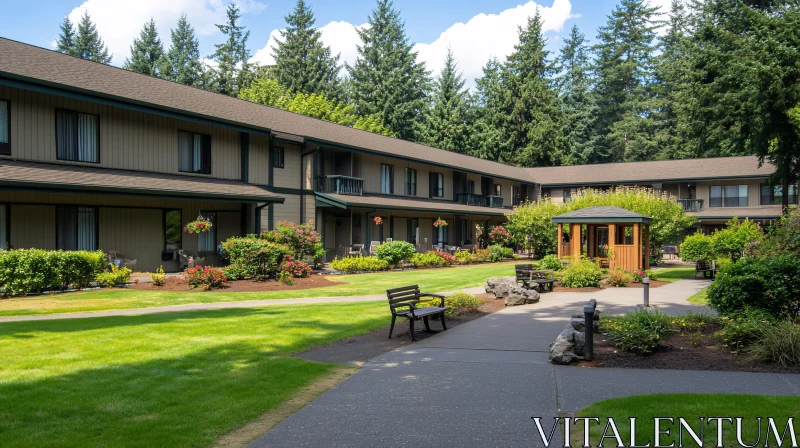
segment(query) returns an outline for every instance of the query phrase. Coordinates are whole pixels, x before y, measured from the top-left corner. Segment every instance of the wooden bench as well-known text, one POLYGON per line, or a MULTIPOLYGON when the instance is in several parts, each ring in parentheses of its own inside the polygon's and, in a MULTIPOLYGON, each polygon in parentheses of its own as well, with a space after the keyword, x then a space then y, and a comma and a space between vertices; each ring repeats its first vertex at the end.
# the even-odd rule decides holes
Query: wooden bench
POLYGON ((521 282, 523 287, 527 289, 534 289, 533 283, 543 291, 552 290, 555 281, 552 271, 544 270, 534 270, 532 264, 516 264, 515 267, 517 282, 521 282))
POLYGON ((445 320, 445 313, 447 309, 444 304, 445 297, 441 295, 420 292, 418 285, 411 285, 387 290, 387 295, 392 316, 389 337, 391 339, 395 322, 397 317, 406 317, 409 321, 412 341, 416 341, 414 324, 416 320, 422 319, 425 325, 426 331, 431 331, 429 323, 429 316, 439 315, 441 319, 443 330, 447 330, 445 320), (440 299, 440 306, 433 306, 418 308, 421 297, 432 297, 440 299))
POLYGON ((553 286, 556 280, 552 271, 544 270, 537 270, 535 271, 531 271, 531 281, 537 283, 541 288, 541 292, 548 291, 553 291, 553 286))
POLYGON ((695 279, 698 273, 702 273, 703 277, 706 278, 710 277, 712 279, 714 278, 717 271, 716 262, 715 260, 712 260, 710 264, 706 261, 701 259, 702 260, 697 260, 696 266, 695 279))
POLYGON ((531 282, 532 278, 530 273, 534 270, 533 264, 515 264, 515 270, 516 278, 518 283, 522 282, 522 287, 527 289, 531 289, 531 282))

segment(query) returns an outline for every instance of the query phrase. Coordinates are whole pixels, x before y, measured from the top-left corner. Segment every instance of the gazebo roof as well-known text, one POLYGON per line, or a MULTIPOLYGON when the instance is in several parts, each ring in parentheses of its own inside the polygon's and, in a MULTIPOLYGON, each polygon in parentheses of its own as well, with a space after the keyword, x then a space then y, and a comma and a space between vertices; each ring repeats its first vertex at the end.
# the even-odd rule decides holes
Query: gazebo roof
POLYGON ((652 220, 651 217, 646 216, 615 206, 596 206, 581 209, 559 215, 552 218, 552 222, 557 223, 635 223, 651 224, 652 220))

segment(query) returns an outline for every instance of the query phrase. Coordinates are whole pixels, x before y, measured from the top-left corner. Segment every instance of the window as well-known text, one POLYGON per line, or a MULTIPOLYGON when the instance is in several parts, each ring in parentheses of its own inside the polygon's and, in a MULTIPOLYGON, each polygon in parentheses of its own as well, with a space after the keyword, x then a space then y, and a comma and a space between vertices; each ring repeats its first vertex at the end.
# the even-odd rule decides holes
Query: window
POLYGON ((441 226, 436 228, 434 232, 434 245, 448 245, 448 237, 447 226, 441 226))
POLYGON ((566 203, 571 201, 571 189, 564 189, 563 192, 563 202, 566 203))
POLYGON ((725 207, 743 207, 748 205, 748 186, 745 185, 724 186, 724 203, 725 207))
POLYGON ((0 155, 11 155, 10 138, 10 103, 4 100, 0 100, 0 155))
POLYGON ((515 186, 511 186, 511 194, 512 206, 519 205, 520 203, 520 187, 515 186))
POLYGON ((496 196, 502 196, 502 189, 501 184, 494 184, 493 187, 493 195, 496 196))
POLYGON ((722 207, 722 186, 710 186, 709 207, 722 207))
POLYGON ((211 150, 211 140, 210 135, 199 134, 183 131, 179 131, 179 171, 184 172, 203 174, 210 174, 211 150))
POLYGON ((94 207, 62 206, 58 206, 56 212, 56 244, 58 249, 67 250, 85 250, 92 251, 97 250, 98 242, 98 210, 94 207))
POLYGON ((9 224, 9 206, 4 204, 0 204, 0 250, 5 250, 8 246, 9 240, 8 238, 9 234, 8 230, 9 224))
POLYGON ((273 167, 283 169, 285 160, 285 152, 284 148, 280 147, 274 147, 273 150, 273 162, 272 160, 273 167))
POLYGON ((198 234, 198 252, 215 252, 217 247, 216 238, 217 221, 216 220, 216 212, 200 212, 200 216, 205 219, 210 219, 212 226, 210 230, 198 234))
MULTIPOLYGON (((777 185, 761 184, 761 205, 778 205, 782 204, 783 190, 783 186, 777 185)), ((790 184, 788 189, 789 197, 789 204, 798 204, 798 184, 790 184)))
POLYGON ((417 170, 410 168, 405 168, 405 189, 404 194, 410 196, 415 196, 417 193, 417 170))
POLYGON ((164 249, 171 251, 177 250, 182 248, 182 213, 180 209, 176 209, 172 210, 164 210, 164 226, 165 238, 164 249))
POLYGON ((56 110, 56 125, 57 159, 62 160, 97 163, 99 162, 99 116, 67 110, 56 110))
POLYGON ((417 245, 418 223, 418 219, 414 218, 408 218, 407 235, 407 241, 413 244, 417 245))
POLYGON ((393 194, 393 166, 384 164, 381 164, 381 194, 393 194))
POLYGON ((430 172, 430 197, 444 197, 444 178, 442 173, 430 172))
POLYGON ((466 192, 470 194, 474 194, 475 192, 475 181, 473 180, 468 180, 467 183, 467 190, 466 192))

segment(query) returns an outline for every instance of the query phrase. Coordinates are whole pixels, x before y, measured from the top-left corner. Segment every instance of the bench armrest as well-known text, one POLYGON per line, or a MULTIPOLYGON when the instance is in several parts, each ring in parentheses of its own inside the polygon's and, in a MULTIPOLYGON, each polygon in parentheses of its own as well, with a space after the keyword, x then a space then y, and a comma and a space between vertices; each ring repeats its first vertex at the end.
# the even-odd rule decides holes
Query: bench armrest
POLYGON ((445 296, 440 294, 425 293, 421 293, 418 297, 432 297, 439 298, 440 300, 440 306, 443 307, 445 306, 445 296))

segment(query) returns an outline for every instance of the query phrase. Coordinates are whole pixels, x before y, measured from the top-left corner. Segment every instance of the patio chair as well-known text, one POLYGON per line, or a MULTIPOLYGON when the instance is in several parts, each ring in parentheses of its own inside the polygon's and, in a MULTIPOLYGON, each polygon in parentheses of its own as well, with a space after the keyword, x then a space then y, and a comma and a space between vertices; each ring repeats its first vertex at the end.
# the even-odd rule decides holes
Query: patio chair
POLYGON ((191 266, 205 266, 206 261, 206 257, 200 257, 198 253, 194 251, 189 251, 181 249, 177 251, 179 253, 181 269, 187 269, 190 264, 191 259, 191 266))
POLYGON ((349 247, 347 254, 349 256, 360 256, 363 254, 364 248, 364 244, 353 244, 353 245, 349 247))
POLYGON ((369 255, 376 255, 376 250, 377 246, 381 244, 380 241, 372 241, 370 242, 369 255))
POLYGON ((451 254, 453 254, 459 250, 460 249, 456 246, 449 245, 445 245, 444 248, 445 251, 451 254))
POLYGON ((137 263, 137 260, 130 257, 120 252, 114 251, 107 251, 107 263, 115 265, 119 267, 126 267, 132 270, 130 271, 135 271, 137 263))

